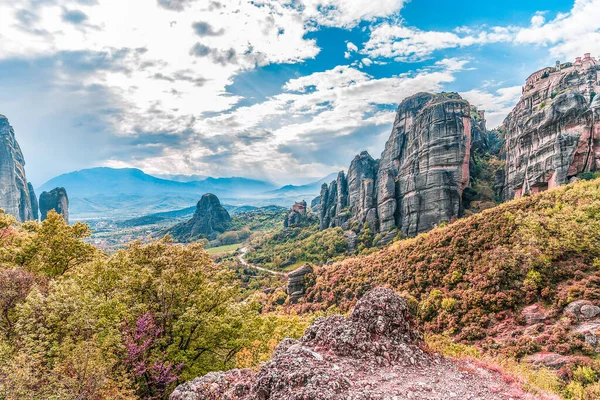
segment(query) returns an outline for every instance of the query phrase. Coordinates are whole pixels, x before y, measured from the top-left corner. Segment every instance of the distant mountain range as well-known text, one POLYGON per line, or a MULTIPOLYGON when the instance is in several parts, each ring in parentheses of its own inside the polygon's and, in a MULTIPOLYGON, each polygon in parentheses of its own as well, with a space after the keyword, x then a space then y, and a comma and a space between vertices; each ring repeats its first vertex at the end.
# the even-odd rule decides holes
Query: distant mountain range
POLYGON ((201 175, 194 175, 172 174, 157 174, 159 175, 154 175, 155 177, 168 180, 180 182, 189 182, 205 180, 205 179, 209 178, 209 176, 201 175))
MULTIPOLYGON (((287 195, 298 195, 300 196, 310 194, 316 194, 312 197, 314 197, 320 193, 321 187, 324 182, 328 184, 333 181, 336 180, 338 173, 333 173, 318 181, 303 185, 295 186, 297 185, 287 185, 280 188, 267 193, 278 196, 287 195)), ((309 201, 313 198, 307 198, 305 200, 309 201)))
POLYGON ((252 206, 257 207, 269 205, 290 206, 294 201, 304 199, 309 201, 319 194, 321 183, 335 179, 335 174, 312 183, 298 186, 290 185, 279 188, 271 182, 238 177, 224 178, 214 178, 210 177, 199 180, 189 180, 195 176, 169 175, 172 179, 161 178, 149 175, 138 169, 129 168, 119 169, 103 167, 76 171, 58 176, 50 180, 37 189, 38 193, 58 187, 66 187, 69 198, 71 219, 75 220, 104 218, 113 219, 126 219, 150 214, 184 209, 195 205, 203 194, 212 193, 219 197, 222 202, 234 206, 252 206))
POLYGON ((161 192, 178 193, 203 192, 211 192, 218 196, 225 194, 231 197, 237 197, 241 195, 253 195, 276 189, 275 185, 269 182, 236 177, 230 178, 207 178, 203 180, 184 182, 159 178, 149 175, 138 169, 127 168, 123 169, 116 169, 104 167, 99 167, 77 171, 61 175, 52 179, 38 189, 45 191, 57 187, 66 187, 69 195, 77 197, 104 194, 118 194, 153 195, 161 192))

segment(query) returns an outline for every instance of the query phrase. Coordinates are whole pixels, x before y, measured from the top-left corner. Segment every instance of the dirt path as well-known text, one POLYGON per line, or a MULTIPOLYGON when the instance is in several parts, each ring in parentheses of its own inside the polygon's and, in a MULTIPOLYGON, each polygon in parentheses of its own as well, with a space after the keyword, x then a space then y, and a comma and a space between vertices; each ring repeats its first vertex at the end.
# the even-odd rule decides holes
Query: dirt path
POLYGON ((274 271, 261 267, 248 263, 244 258, 248 251, 248 247, 244 247, 240 249, 239 248, 239 252, 238 259, 243 266, 251 268, 268 273, 274 275, 279 276, 283 276, 287 275, 286 273, 278 272, 279 271, 274 271))

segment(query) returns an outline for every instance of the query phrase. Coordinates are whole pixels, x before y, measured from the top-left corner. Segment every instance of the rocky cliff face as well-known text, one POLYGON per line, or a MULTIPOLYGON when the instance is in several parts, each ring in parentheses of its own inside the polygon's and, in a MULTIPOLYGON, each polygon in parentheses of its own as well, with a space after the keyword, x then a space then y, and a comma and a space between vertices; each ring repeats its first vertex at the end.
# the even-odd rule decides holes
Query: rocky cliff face
POLYGON ((294 204, 289 212, 284 218, 284 228, 288 228, 295 227, 315 222, 314 215, 310 214, 309 215, 307 202, 303 200, 294 204))
POLYGON ((226 209, 222 206, 218 198, 212 194, 205 194, 197 204, 196 210, 193 218, 186 222, 177 225, 169 230, 172 236, 179 241, 186 241, 203 237, 212 240, 220 233, 225 232, 232 219, 226 209))
POLYGON ((336 316, 317 319, 300 340, 285 339, 276 347, 272 360, 263 365, 257 373, 251 370, 234 370, 227 372, 211 373, 179 386, 170 396, 170 400, 213 400, 222 399, 239 400, 262 399, 282 400, 299 399, 332 400, 403 399, 419 399, 444 400, 450 398, 466 399, 475 398, 494 400, 513 398, 530 399, 538 398, 526 393, 515 385, 502 379, 500 374, 468 363, 444 358, 426 353, 420 348, 422 341, 419 333, 415 331, 406 301, 389 289, 377 288, 368 292, 356 305, 350 317, 336 316))
POLYGON ((69 210, 68 212, 69 203, 68 196, 65 188, 56 188, 48 192, 43 192, 40 196, 39 204, 41 219, 43 222, 47 217, 48 212, 52 210, 63 216, 64 219, 68 224, 69 220, 69 210))
POLYGON ((349 210, 351 215, 355 216, 360 225, 368 223, 372 231, 376 231, 377 229, 376 178, 377 180, 378 161, 374 160, 368 152, 364 151, 353 159, 348 170, 348 201, 349 210))
POLYGON ((579 58, 573 63, 560 64, 538 71, 528 78, 520 101, 505 121, 506 139, 506 157, 504 198, 511 199, 529 193, 536 193, 566 183, 572 178, 582 173, 600 169, 600 98, 595 93, 600 93, 599 70, 600 64, 587 53, 584 58, 579 58))
POLYGON ((288 274, 288 286, 287 290, 290 298, 290 302, 295 303, 304 295, 306 289, 306 285, 305 281, 307 275, 312 273, 313 269, 310 264, 305 264, 304 266, 288 274))
MULTIPOLYGON (((469 166, 472 141, 473 121, 476 116, 471 114, 471 105, 457 94, 451 93, 437 94, 420 93, 405 100, 400 104, 391 135, 379 161, 374 160, 367 152, 363 152, 352 161, 347 178, 341 172, 336 181, 328 186, 324 185, 321 192, 321 229, 338 226, 346 229, 362 227, 366 222, 372 231, 386 233, 396 227, 409 237, 431 229, 442 221, 449 221, 461 215, 463 192, 470 182, 469 166)), ((479 118, 477 126, 485 131, 485 121, 479 118)), ((478 136, 479 142, 484 140, 478 136)))
POLYGON ((37 199, 33 185, 30 183, 28 183, 28 187, 32 209, 32 215, 33 219, 37 221, 39 218, 39 206, 38 199, 37 199))
POLYGON ((28 183, 26 179, 24 167, 25 163, 23 155, 19 146, 16 140, 14 131, 8 120, 5 116, 0 115, 0 208, 4 209, 6 213, 13 215, 19 221, 26 221, 34 218, 31 200, 31 196, 28 183))
POLYGON ((397 225, 405 235, 412 236, 431 229, 442 221, 449 221, 462 213, 462 192, 469 184, 469 167, 471 140, 471 119, 469 103, 456 94, 443 94, 439 95, 419 94, 408 99, 401 104, 394 126, 392 136, 388 142, 382 156, 378 173, 378 210, 380 222, 380 230, 385 232, 397 225))

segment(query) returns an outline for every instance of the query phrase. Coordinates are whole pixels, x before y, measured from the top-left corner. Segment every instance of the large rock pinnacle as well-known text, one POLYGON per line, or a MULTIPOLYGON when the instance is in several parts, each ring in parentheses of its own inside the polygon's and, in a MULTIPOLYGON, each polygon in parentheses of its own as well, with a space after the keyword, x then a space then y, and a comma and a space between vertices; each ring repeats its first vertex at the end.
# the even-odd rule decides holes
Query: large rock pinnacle
POLYGON ((30 189, 25 174, 25 163, 23 155, 19 146, 16 140, 14 131, 7 118, 0 114, 0 208, 4 209, 6 213, 13 215, 20 222, 35 218, 32 208, 30 189))
POLYGON ((63 216, 64 220, 69 224, 69 209, 68 211, 69 203, 68 196, 65 188, 56 188, 48 192, 43 192, 40 196, 39 205, 42 222, 47 218, 47 214, 52 210, 63 216))
POLYGON ((188 221, 177 225, 169 230, 175 239, 182 241, 187 241, 202 238, 214 239, 218 234, 223 232, 228 228, 231 218, 228 212, 221 204, 216 195, 210 193, 203 195, 197 204, 194 216, 188 221))
POLYGON ((506 156, 504 197, 508 199, 542 191, 567 183, 575 176, 600 169, 600 95, 599 71, 600 63, 588 54, 574 61, 543 69, 531 75, 523 88, 523 93, 519 102, 506 119, 504 123, 506 132, 506 156))
MULTIPOLYGON (((461 216, 463 209, 462 198, 463 192, 470 182, 470 169, 469 165, 471 152, 474 110, 468 102, 455 93, 445 93, 439 94, 419 93, 406 99, 400 104, 392 132, 379 161, 375 160, 366 152, 362 152, 352 161, 346 178, 342 172, 336 181, 329 186, 324 186, 321 192, 321 228, 338 227, 349 230, 356 221, 359 230, 367 223, 372 232, 387 233, 396 227, 409 237, 431 229, 439 223, 461 216)), ((474 131, 486 128, 483 119, 474 131)))

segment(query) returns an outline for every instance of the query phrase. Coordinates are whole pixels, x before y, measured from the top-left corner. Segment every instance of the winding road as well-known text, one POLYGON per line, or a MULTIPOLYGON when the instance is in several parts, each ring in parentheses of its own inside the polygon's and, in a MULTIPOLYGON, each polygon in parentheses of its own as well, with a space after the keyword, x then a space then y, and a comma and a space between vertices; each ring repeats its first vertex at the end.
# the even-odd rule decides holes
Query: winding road
POLYGON ((277 276, 284 276, 288 274, 286 274, 281 272, 269 270, 269 269, 264 268, 248 263, 244 258, 244 256, 248 253, 248 249, 247 247, 243 247, 238 250, 239 254, 238 259, 243 266, 251 268, 271 274, 277 276))

